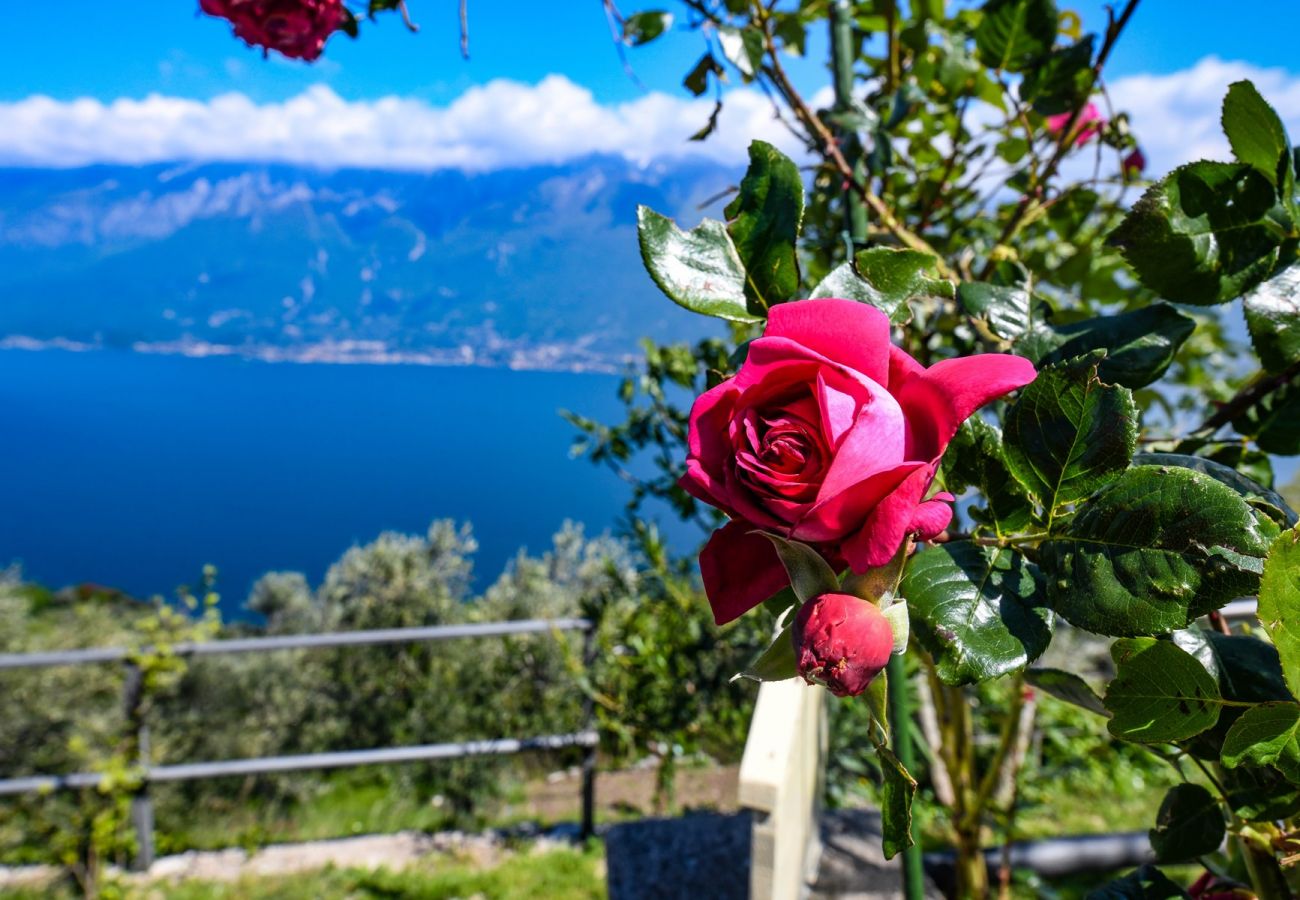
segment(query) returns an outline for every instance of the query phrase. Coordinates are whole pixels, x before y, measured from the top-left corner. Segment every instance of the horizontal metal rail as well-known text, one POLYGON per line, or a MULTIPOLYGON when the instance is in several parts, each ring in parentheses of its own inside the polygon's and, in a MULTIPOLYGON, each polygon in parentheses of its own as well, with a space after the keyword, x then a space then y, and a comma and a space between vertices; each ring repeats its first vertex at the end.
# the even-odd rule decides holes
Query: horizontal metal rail
MULTIPOLYGON (((368 630, 231 639, 177 644, 170 648, 176 655, 201 656, 249 652, 422 642, 452 639, 488 637, 559 631, 587 631, 593 626, 589 619, 562 618, 550 620, 524 620, 505 622, 368 630)), ((100 647, 10 654, 0 654, 0 670, 89 664, 125 661, 136 655, 149 653, 151 648, 136 650, 124 647, 100 647)))
MULTIPOLYGON (((499 739, 273 757, 227 760, 147 767, 142 774, 146 783, 174 782, 222 777, 414 762, 472 756, 505 755, 534 750, 549 750, 570 747, 595 747, 599 741, 596 731, 588 730, 574 733, 521 739, 499 739)), ((75 773, 64 776, 43 775, 0 780, 0 796, 68 789, 97 787, 105 776, 98 773, 75 773)))

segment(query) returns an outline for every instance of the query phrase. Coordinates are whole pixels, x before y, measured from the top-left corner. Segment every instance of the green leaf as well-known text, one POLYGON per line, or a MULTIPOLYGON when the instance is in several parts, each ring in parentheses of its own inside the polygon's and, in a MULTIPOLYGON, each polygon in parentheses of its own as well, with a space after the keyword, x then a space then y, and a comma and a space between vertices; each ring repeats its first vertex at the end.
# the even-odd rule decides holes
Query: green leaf
POLYGON ((1264 279, 1277 263, 1280 240, 1273 225, 1266 219, 1277 198, 1272 183, 1249 165, 1201 161, 1178 168, 1146 192, 1111 236, 1144 285, 1172 301, 1206 305, 1234 299, 1264 279))
POLYGON ((1256 589, 1269 542, 1277 535, 1277 525, 1259 515, 1231 489, 1205 475, 1181 467, 1139 466, 1129 469, 1091 498, 1065 527, 1041 545, 1039 562, 1047 578, 1049 605, 1072 624, 1100 634, 1119 636, 1159 634, 1184 627, 1193 619, 1256 589))
POLYGON ((819 553, 811 547, 800 542, 787 540, 774 534, 763 532, 763 536, 769 539, 774 546, 788 575, 795 594, 800 602, 806 602, 822 594, 841 592, 838 575, 819 553))
POLYGON ((978 416, 973 416, 961 426, 943 457, 943 484, 947 490, 959 494, 968 487, 974 487, 984 505, 970 507, 968 511, 974 521, 991 528, 1001 537, 1025 530, 1031 522, 1032 512, 1029 499, 1017 480, 1011 476, 1004 459, 1002 436, 997 427, 978 416))
POLYGON ((907 598, 917 640, 933 655, 939 676, 947 684, 963 684, 988 680, 1018 670, 1042 654, 1050 642, 1055 619, 1043 605, 1041 579, 1038 569, 1020 554, 1009 549, 980 546, 970 541, 954 541, 925 548, 910 560, 899 593, 907 598))
POLYGON ((633 46, 639 46, 650 42, 662 35, 672 25, 673 17, 670 13, 658 10, 640 12, 629 16, 624 20, 623 31, 623 40, 633 46))
POLYGON ((1223 102, 1221 123, 1234 154, 1239 161, 1252 166, 1274 184, 1278 184, 1280 169, 1285 165, 1289 170, 1291 165, 1291 147, 1283 124, 1275 111, 1264 99, 1250 81, 1244 80, 1231 84, 1223 102))
POLYGON ((1106 357, 1099 362, 1098 376, 1102 381, 1134 389, 1144 387, 1162 377, 1181 346, 1195 329, 1195 321, 1167 303, 1159 302, 1132 312, 1102 316, 1063 326, 1042 326, 1032 341, 1038 354, 1028 353, 1018 346, 1017 350, 1042 365, 1050 365, 1088 354, 1096 350, 1106 350, 1106 357))
POLYGON ((727 60, 732 63, 741 74, 745 82, 752 81, 757 71, 761 68, 764 52, 762 33, 758 31, 757 26, 742 29, 729 26, 724 26, 717 29, 716 33, 718 44, 727 60))
POLYGON ((1041 501, 1050 521, 1059 506, 1080 501, 1128 467, 1137 439, 1137 411, 1129 389, 1102 384, 1098 376, 1099 353, 1043 368, 1033 383, 1025 387, 1007 414, 1004 429, 1006 461, 1014 477, 1041 501))
POLYGON ((1023 336, 1031 328, 1032 295, 1027 285, 997 285, 984 282, 964 282, 957 287, 957 301, 968 314, 984 320, 991 332, 996 336, 1007 341, 1013 341, 1023 336))
POLYGON ((906 651, 908 645, 910 633, 910 618, 908 604, 904 599, 890 604, 882 609, 882 614, 890 626, 893 636, 893 653, 902 653, 906 651))
POLYGON ((914 843, 911 832, 912 805, 917 785, 913 778, 890 750, 882 746, 877 748, 883 775, 881 796, 882 832, 882 849, 886 860, 890 859, 914 843))
POLYGON ((1105 693, 1104 704, 1112 715, 1107 727, 1114 737, 1144 743, 1158 743, 1185 740, 1213 726, 1218 718, 1222 703, 1215 681, 1198 661, 1173 643, 1149 638, 1125 638, 1115 642, 1110 649, 1118 671, 1105 693))
POLYGON ((1024 673, 1026 681, 1033 686, 1060 700, 1103 716, 1110 715, 1099 696, 1080 676, 1066 671, 1050 668, 1029 668, 1024 673))
MULTIPOLYGON (((1273 646, 1255 637, 1243 635, 1224 635, 1194 626, 1174 633, 1171 637, 1175 644, 1195 657, 1216 681, 1222 699, 1240 704, 1254 704, 1291 699, 1284 681, 1277 651, 1273 646)), ((1244 710, 1244 706, 1228 705, 1223 709, 1215 726, 1187 742, 1185 749, 1202 759, 1218 760, 1225 735, 1244 710)))
POLYGON ((937 259, 931 255, 913 250, 886 248, 873 248, 858 252, 853 261, 842 263, 829 273, 809 294, 813 298, 838 297, 866 303, 886 313, 894 324, 904 324, 912 317, 908 301, 916 297, 927 296, 953 297, 953 288, 950 282, 930 277, 937 259))
POLYGON ((1281 534, 1270 548, 1258 594, 1258 618, 1278 651, 1287 686, 1293 697, 1300 697, 1300 529, 1292 529, 1281 534))
POLYGON ((1245 764, 1274 767, 1293 783, 1300 783, 1300 707, 1293 703, 1266 703, 1250 709, 1238 718, 1224 740, 1222 751, 1222 763, 1230 769, 1245 764))
POLYGON ((990 68, 1016 73, 1036 64, 1052 49, 1057 30, 1058 14, 1055 4, 1049 0, 989 0, 982 8, 983 15, 975 33, 976 50, 982 62, 990 68))
POLYGON ((707 91, 709 74, 720 76, 724 73, 724 69, 712 54, 706 52, 684 78, 683 85, 696 97, 702 96, 707 91))
POLYGON ((1056 50, 1026 72, 1020 88, 1020 98, 1030 103, 1035 111, 1045 116, 1067 113, 1081 106, 1086 102, 1093 83, 1092 60, 1095 35, 1090 34, 1071 46, 1056 50))
POLYGON ((1260 450, 1281 455, 1294 455, 1300 452, 1300 374, 1274 390, 1232 421, 1232 426, 1241 434, 1252 437, 1260 450))
POLYGON ((744 293, 750 313, 760 314, 773 305, 793 298, 799 289, 800 279, 796 248, 804 207, 804 192, 802 180, 795 164, 772 145, 754 140, 749 146, 750 164, 736 197, 726 208, 727 228, 745 270, 744 293))
POLYGON ((759 323, 762 318, 749 312, 746 305, 744 268, 723 223, 707 219, 689 232, 681 231, 672 220, 644 206, 638 206, 638 234, 643 263, 658 287, 674 302, 694 312, 742 323, 759 323))
POLYGON ((1087 894, 1085 900, 1171 900, 1171 898, 1188 898, 1188 894, 1156 868, 1150 865, 1145 865, 1128 875, 1087 894))
POLYGON ((762 653, 744 670, 736 676, 760 682, 781 681, 795 677, 798 673, 796 655, 791 630, 792 626, 788 624, 780 630, 769 647, 762 653))
POLYGON ((1281 525, 1294 525, 1297 520, 1297 514, 1280 494, 1263 486, 1235 469, 1209 458, 1175 453, 1138 453, 1133 458, 1133 465, 1176 466, 1186 468, 1203 473, 1232 489, 1255 508, 1263 512, 1281 525))
POLYGON ((1200 784, 1184 783, 1175 786, 1168 791, 1157 814, 1156 825, 1148 834, 1158 861, 1166 863, 1183 862, 1216 852, 1222 844, 1226 834, 1226 825, 1223 813, 1215 796, 1200 784))
POLYGON ((1245 294, 1243 298, 1243 306, 1252 343, 1264 366, 1269 372, 1281 372, 1300 359, 1300 262, 1286 267, 1245 294))

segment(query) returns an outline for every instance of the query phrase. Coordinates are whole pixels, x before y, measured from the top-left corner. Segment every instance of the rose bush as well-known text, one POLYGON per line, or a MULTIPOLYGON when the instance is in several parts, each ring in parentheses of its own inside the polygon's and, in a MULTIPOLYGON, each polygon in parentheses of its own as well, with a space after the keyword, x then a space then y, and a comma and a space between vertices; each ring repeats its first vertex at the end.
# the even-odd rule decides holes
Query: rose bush
POLYGON ((680 484, 693 495, 725 511, 732 520, 714 533, 700 556, 703 581, 718 624, 733 620, 783 588, 789 579, 769 541, 755 532, 764 530, 814 545, 829 560, 860 572, 889 562, 910 533, 925 539, 939 534, 951 519, 950 494, 927 497, 941 456, 962 422, 981 406, 1033 381, 1036 369, 1028 360, 1008 354, 982 354, 942 361, 927 369, 891 342, 889 317, 871 306, 845 299, 818 299, 781 304, 771 309, 764 335, 753 341, 737 374, 699 397, 690 413, 687 470, 680 484))
POLYGON ((350 16, 340 0, 200 0, 200 7, 205 14, 230 20, 235 35, 251 46, 260 46, 266 51, 275 50, 290 58, 312 61, 319 57, 328 38, 348 21, 350 16))
POLYGON ((895 641, 892 627, 877 605, 861 598, 843 593, 826 593, 802 605, 794 623, 792 635, 798 672, 808 683, 823 685, 838 697, 860 695, 888 663, 895 641))

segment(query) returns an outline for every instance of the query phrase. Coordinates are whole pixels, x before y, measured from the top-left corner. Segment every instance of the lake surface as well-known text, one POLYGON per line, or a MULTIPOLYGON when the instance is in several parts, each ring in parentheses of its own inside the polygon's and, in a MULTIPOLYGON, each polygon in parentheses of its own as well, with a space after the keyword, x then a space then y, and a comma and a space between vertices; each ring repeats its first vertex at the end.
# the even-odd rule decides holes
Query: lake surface
POLYGON ((480 544, 475 564, 480 588, 491 582, 521 546, 540 554, 566 517, 598 531, 615 525, 629 494, 615 474, 567 455, 574 431, 556 412, 565 407, 609 422, 621 419, 613 376, 490 369, 401 366, 268 364, 225 358, 193 358, 100 351, 84 353, 0 351, 0 468, 4 481, 0 518, 0 564, 20 560, 28 578, 53 586, 90 581, 121 588, 135 595, 171 594, 176 585, 195 580, 205 562, 217 565, 225 612, 236 612, 257 576, 272 569, 304 571, 314 585, 341 552, 388 529, 422 534, 434 518, 470 520, 480 544))

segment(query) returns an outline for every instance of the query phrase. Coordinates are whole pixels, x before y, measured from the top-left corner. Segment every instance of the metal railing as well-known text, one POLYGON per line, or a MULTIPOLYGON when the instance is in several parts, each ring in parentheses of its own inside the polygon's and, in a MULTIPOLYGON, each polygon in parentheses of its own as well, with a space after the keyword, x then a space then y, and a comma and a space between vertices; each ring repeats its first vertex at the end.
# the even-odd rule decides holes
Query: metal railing
MULTIPOLYGON (((525 751, 583 747, 581 774, 581 832, 584 839, 594 833, 594 786, 597 743, 593 701, 588 691, 582 706, 583 731, 523 738, 502 738, 446 743, 159 765, 150 762, 148 725, 141 721, 137 732, 141 780, 131 804, 131 819, 137 838, 136 868, 147 869, 154 860, 154 815, 148 788, 150 784, 239 776, 520 753, 525 751)), ((305 650, 575 631, 584 633, 582 666, 589 670, 594 653, 594 625, 589 619, 552 619, 232 639, 171 645, 169 651, 181 657, 287 650, 305 650)), ((132 661, 150 648, 103 647, 0 655, 0 670, 112 663, 123 663, 127 669, 124 703, 129 719, 135 718, 141 699, 140 668, 132 661)), ((67 774, 46 774, 0 779, 0 796, 96 787, 107 777, 100 773, 80 772, 67 774)))

